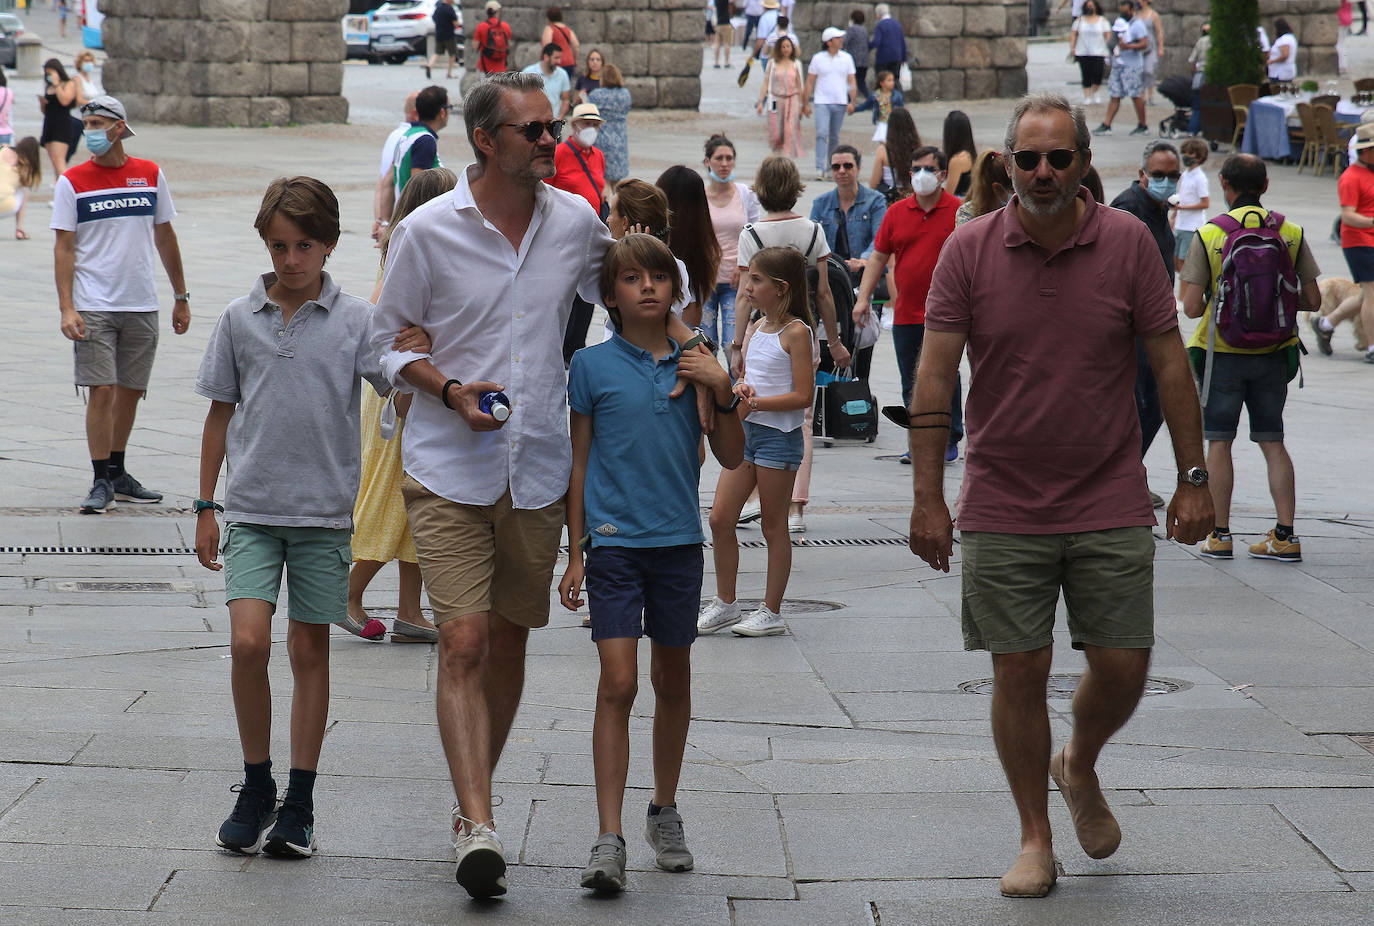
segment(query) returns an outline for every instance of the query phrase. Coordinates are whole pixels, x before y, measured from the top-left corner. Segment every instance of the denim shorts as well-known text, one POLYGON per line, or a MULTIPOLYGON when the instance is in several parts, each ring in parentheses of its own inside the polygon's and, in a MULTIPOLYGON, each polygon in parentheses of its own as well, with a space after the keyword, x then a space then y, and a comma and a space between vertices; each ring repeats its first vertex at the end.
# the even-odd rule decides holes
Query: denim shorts
POLYGON ((785 433, 770 426, 744 421, 745 443, 744 460, 757 466, 772 469, 794 471, 799 469, 804 453, 804 437, 801 427, 785 433))
POLYGON ((585 580, 591 618, 592 640, 648 637, 662 646, 690 646, 697 637, 696 623, 703 577, 703 549, 701 543, 677 546, 641 548, 610 546, 594 546, 587 554, 585 580))
POLYGON ((1363 246, 1343 248, 1343 253, 1351 274, 1352 280, 1357 283, 1374 282, 1374 247, 1363 246))
POLYGON ((283 527, 231 521, 226 525, 222 542, 226 601, 249 598, 267 601, 275 609, 280 591, 283 567, 286 571, 289 596, 289 619, 304 623, 325 624, 338 622, 346 618, 349 574, 352 562, 349 530, 318 527, 283 527))
POLYGON ((1282 441, 1284 436, 1283 411, 1286 401, 1289 377, 1287 352, 1283 349, 1268 353, 1255 355, 1219 352, 1213 353, 1213 365, 1209 391, 1203 411, 1203 427, 1205 440, 1232 441, 1237 435, 1242 406, 1249 411, 1250 439, 1255 442, 1282 441))

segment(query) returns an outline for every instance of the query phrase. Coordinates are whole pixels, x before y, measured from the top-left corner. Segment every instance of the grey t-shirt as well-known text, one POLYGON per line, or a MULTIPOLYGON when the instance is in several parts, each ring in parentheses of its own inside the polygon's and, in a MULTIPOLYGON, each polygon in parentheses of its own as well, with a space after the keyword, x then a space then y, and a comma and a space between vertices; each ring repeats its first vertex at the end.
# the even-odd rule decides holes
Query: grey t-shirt
POLYGON ((228 474, 224 496, 225 520, 280 526, 349 529, 360 477, 360 377, 384 394, 390 387, 381 372, 379 354, 369 346, 372 306, 367 301, 344 293, 326 272, 319 299, 302 305, 283 328, 281 309, 266 296, 276 274, 263 274, 248 295, 232 302, 221 315, 211 336, 196 381, 196 393, 207 398, 239 405, 228 429, 226 450, 228 474))

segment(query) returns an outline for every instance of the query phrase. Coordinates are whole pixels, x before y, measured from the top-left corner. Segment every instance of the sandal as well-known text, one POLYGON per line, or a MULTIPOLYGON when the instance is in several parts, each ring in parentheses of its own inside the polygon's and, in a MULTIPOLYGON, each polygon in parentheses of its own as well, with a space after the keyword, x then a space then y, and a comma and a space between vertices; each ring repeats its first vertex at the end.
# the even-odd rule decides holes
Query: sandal
POLYGON ((428 643, 432 644, 438 642, 438 629, 414 624, 397 618, 393 623, 391 638, 393 643, 428 643))
POLYGON ((364 622, 360 622, 351 616, 347 616, 342 620, 338 622, 341 627, 352 634, 370 642, 383 642, 386 632, 386 627, 381 621, 370 617, 364 622))
POLYGON ((21 228, 16 228, 15 235, 16 240, 30 240, 30 235, 21 228))

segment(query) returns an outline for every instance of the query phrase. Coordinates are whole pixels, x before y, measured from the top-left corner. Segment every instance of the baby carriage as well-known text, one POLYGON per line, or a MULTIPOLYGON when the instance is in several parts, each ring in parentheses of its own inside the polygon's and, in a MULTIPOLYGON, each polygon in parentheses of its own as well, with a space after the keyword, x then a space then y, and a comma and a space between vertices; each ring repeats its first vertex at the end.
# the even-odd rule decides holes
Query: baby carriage
POLYGON ((1180 75, 1174 75, 1159 82, 1156 89, 1175 106, 1173 114, 1160 122, 1159 133, 1161 137, 1177 138, 1188 134, 1193 92, 1190 79, 1180 75))

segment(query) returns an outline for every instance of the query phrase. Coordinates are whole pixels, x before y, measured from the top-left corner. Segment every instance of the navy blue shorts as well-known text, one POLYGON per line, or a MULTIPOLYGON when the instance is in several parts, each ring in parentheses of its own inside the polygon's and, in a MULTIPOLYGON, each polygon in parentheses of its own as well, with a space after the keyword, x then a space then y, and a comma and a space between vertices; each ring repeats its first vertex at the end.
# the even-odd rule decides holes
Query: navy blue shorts
POLYGON ((1250 439, 1255 442, 1282 441, 1284 436, 1283 415, 1289 380, 1286 350, 1279 350, 1270 353, 1251 355, 1217 352, 1213 354, 1213 366, 1207 403, 1203 410, 1204 439, 1211 441, 1233 441, 1237 435, 1242 406, 1249 411, 1250 439))
POLYGON ((1343 248, 1343 253, 1354 282, 1358 283, 1367 282, 1374 282, 1374 247, 1361 246, 1343 248))
POLYGON ((703 549, 701 543, 668 547, 637 548, 613 546, 596 546, 587 554, 585 578, 591 618, 592 640, 648 637, 662 646, 689 646, 697 637, 696 623, 703 579, 703 549))
POLYGON ((746 439, 744 460, 760 467, 788 471, 798 471, 804 455, 804 436, 800 427, 786 433, 770 426, 744 421, 744 430, 746 439))

